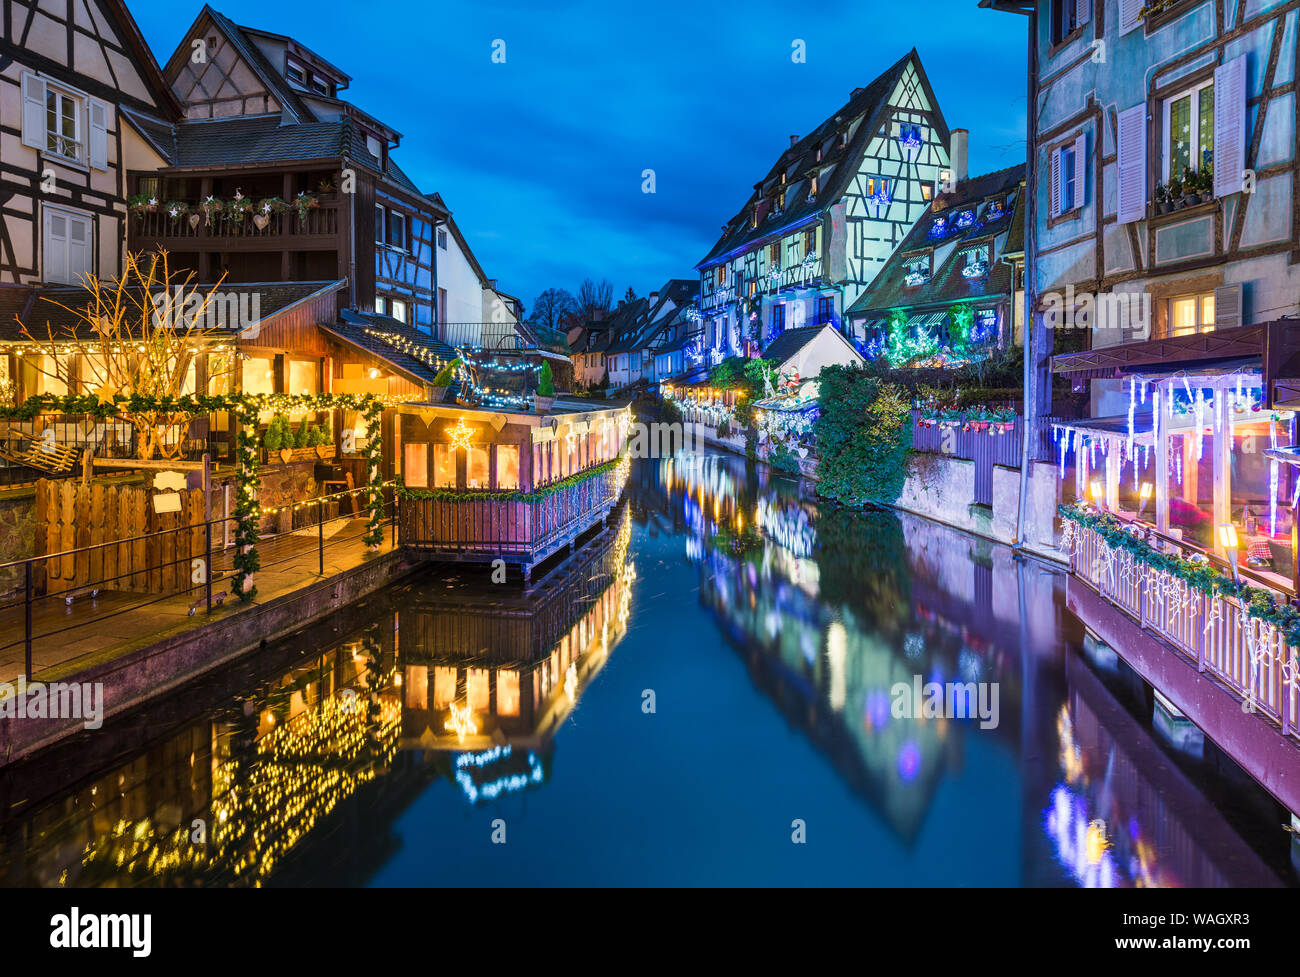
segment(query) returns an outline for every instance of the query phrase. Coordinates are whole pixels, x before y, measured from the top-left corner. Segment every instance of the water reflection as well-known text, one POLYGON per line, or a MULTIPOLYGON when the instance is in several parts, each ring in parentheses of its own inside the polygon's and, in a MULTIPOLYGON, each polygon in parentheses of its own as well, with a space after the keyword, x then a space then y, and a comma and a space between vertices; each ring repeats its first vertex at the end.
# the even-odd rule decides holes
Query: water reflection
POLYGON ((725 456, 685 456, 633 467, 630 502, 612 527, 528 593, 487 583, 485 574, 445 567, 416 578, 83 739, 6 769, 0 780, 0 881, 9 885, 210 885, 549 882, 734 882, 1133 886, 1293 884, 1276 806, 1254 786, 1225 774, 1221 755, 1154 707, 1150 691, 1064 609, 1060 574, 999 547, 910 516, 819 507, 811 485, 725 456), (915 682, 997 684, 999 709, 994 729, 972 718, 896 716, 892 691, 915 682), (790 848, 785 817, 762 780, 776 772, 820 831, 841 830, 836 842, 772 869, 790 848), (487 867, 464 823, 483 824, 508 808, 513 825, 532 827, 536 846, 512 840, 512 858, 487 867), (647 719, 638 695, 660 687, 671 706, 647 719), (775 818, 778 854, 745 827, 775 818))

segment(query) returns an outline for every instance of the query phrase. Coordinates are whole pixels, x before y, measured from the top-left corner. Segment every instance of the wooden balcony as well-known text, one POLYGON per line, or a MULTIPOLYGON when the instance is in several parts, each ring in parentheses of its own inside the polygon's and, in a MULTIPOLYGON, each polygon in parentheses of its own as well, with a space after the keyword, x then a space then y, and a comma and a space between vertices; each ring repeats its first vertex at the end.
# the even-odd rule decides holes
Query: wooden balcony
POLYGON ((318 207, 308 210, 303 220, 293 208, 284 213, 266 215, 266 226, 258 227, 251 215, 234 221, 216 215, 209 221, 202 214, 184 216, 174 219, 161 210, 131 216, 129 224, 129 247, 135 251, 161 247, 171 251, 234 251, 333 250, 339 247, 342 204, 338 201, 322 200, 318 207))
POLYGON ((503 501, 485 498, 470 490, 461 498, 436 499, 403 498, 398 516, 399 542, 442 559, 471 562, 486 562, 497 559, 522 565, 526 575, 536 565, 559 551, 609 515, 619 500, 628 475, 625 462, 601 474, 559 490, 538 501, 503 501))

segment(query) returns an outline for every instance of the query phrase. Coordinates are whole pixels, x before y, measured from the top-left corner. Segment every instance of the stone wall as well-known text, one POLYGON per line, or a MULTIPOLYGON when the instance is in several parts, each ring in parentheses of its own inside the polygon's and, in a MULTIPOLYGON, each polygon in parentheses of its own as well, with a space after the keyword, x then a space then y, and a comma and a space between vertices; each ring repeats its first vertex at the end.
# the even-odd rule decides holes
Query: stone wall
MULTIPOLYGON (((1016 543, 1020 480, 1020 469, 995 465, 993 472, 993 502, 991 508, 974 504, 975 462, 943 455, 917 452, 912 455, 906 480, 895 505, 901 509, 1004 543, 1016 543)), ((1059 486, 1054 465, 1046 463, 1032 463, 1028 489, 1029 494, 1024 547, 1050 555, 1056 546, 1056 509, 1059 499, 1059 486)))

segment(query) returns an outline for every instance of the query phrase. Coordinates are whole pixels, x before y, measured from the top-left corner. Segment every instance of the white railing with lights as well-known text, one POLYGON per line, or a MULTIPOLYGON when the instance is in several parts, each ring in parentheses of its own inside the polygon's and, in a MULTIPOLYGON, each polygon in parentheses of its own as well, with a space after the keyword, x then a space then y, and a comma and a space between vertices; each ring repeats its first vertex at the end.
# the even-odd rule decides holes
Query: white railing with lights
POLYGON ((1281 726, 1283 734, 1299 738, 1296 687, 1300 678, 1300 655, 1275 625, 1246 614, 1240 601, 1228 596, 1203 594, 1178 577, 1138 562, 1130 552, 1111 546, 1094 530, 1067 521, 1061 548, 1069 555, 1071 572, 1145 628, 1153 631, 1197 665, 1198 671, 1209 673, 1242 699, 1242 710, 1260 713, 1281 726))

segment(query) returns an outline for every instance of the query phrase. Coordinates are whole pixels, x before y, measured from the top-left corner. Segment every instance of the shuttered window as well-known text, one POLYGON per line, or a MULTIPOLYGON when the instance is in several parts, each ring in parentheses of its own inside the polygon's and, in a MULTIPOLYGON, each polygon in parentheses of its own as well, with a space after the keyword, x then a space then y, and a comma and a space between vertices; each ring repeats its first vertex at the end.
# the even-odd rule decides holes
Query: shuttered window
POLYGON ((1214 196, 1222 196, 1241 190, 1245 166, 1246 106, 1246 56, 1242 55, 1215 70, 1214 80, 1213 123, 1214 196))
POLYGON ((1214 86, 1210 81, 1164 101, 1164 130, 1162 175, 1166 182, 1175 178, 1182 179, 1187 171, 1200 171, 1203 166, 1212 164, 1214 156, 1214 86))
POLYGON ((1118 117, 1117 158, 1118 182, 1118 222, 1124 224, 1144 219, 1146 211, 1146 105, 1138 105, 1121 112, 1118 117))
POLYGON ((92 222, 89 216, 57 208, 45 206, 43 221, 43 279, 51 283, 76 284, 92 271, 92 222))
POLYGON ((1071 143, 1054 149, 1051 153, 1050 173, 1051 183, 1051 216, 1060 217, 1082 206, 1085 200, 1086 156, 1086 134, 1081 134, 1071 143))

